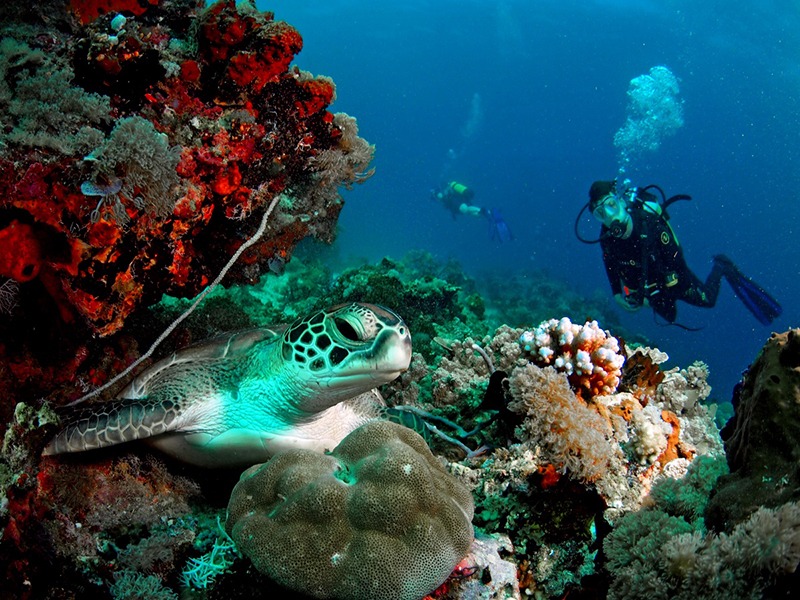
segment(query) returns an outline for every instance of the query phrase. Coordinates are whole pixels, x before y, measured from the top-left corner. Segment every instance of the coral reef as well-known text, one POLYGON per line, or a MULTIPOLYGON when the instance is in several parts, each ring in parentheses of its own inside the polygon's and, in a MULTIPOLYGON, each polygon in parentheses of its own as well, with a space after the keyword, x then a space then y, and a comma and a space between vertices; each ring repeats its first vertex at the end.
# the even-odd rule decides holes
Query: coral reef
POLYGON ((507 373, 507 412, 495 410, 495 418, 480 429, 485 443, 498 447, 481 463, 479 458, 469 462, 462 476, 471 486, 476 499, 476 525, 488 532, 508 532, 514 548, 516 562, 521 566, 520 586, 529 593, 542 593, 551 598, 568 590, 593 585, 598 540, 625 514, 642 508, 655 481, 683 476, 695 455, 721 456, 722 448, 710 409, 702 402, 710 390, 705 381, 708 372, 699 363, 683 370, 662 371, 659 366, 667 357, 650 348, 626 349, 627 361, 616 376, 619 385, 614 393, 593 396, 579 379, 573 386, 565 373, 533 363, 542 356, 526 347, 523 330, 503 327, 476 343, 470 339, 452 344, 450 353, 442 357, 432 375, 431 410, 447 412, 449 405, 462 412, 458 422, 475 418, 484 406, 479 397, 489 390, 489 366, 473 347, 483 347, 497 373, 507 373))
MULTIPOLYGON (((476 535, 470 548, 460 547, 419 594, 432 599, 499 598, 785 597, 796 586, 800 524, 794 480, 798 441, 794 434, 800 330, 773 336, 751 367, 735 395, 736 415, 725 432, 730 476, 709 400, 708 369, 702 362, 666 370, 667 356, 655 348, 620 343, 614 352, 623 359, 612 391, 556 370, 559 352, 574 364, 577 351, 554 344, 549 365, 521 339, 532 323, 567 314, 570 331, 590 303, 564 291, 553 280, 496 282, 491 297, 452 263, 442 264, 422 253, 335 273, 301 248, 302 259, 275 259, 256 286, 245 282, 214 292, 162 347, 163 353, 229 329, 273 325, 332 302, 359 298, 381 302, 409 313, 416 351, 406 374, 381 390, 389 405, 411 405, 407 424, 416 429, 423 419, 445 416, 459 426, 453 437, 478 453, 433 437, 425 437, 436 455, 424 460, 442 478, 441 465, 472 492, 476 535), (573 310, 542 315, 546 307, 534 306, 526 319, 524 297, 539 298, 536 285, 573 310)), ((130 447, 91 458, 41 459, 38 452, 52 432, 58 416, 37 401, 12 405, 0 460, 0 522, 4 527, 0 548, 5 586, 17 597, 205 597, 213 600, 269 594, 302 599, 255 569, 250 559, 237 557, 231 541, 220 533, 217 518, 229 503, 238 473, 208 475, 171 462, 164 464, 130 447)), ((92 386, 139 354, 152 330, 173 321, 187 301, 170 297, 146 312, 134 309, 121 332, 73 352, 68 364, 55 362, 47 371, 9 337, 1 338, 8 361, 0 361, 0 391, 12 400, 19 396, 18 377, 45 373, 40 385, 92 386), (94 355, 101 347, 110 349, 101 362, 94 355)), ((90 163, 83 178, 107 196, 93 196, 89 213, 104 198, 98 223, 109 220, 117 195, 130 220, 159 220, 157 207, 134 204, 113 181, 105 181, 90 163)), ((280 551, 306 552, 301 562, 316 576, 330 565, 322 539, 339 520, 297 519, 314 548, 284 543, 280 551)), ((359 505, 358 523, 377 513, 381 526, 397 524, 398 497, 407 496, 406 478, 391 488, 399 493, 383 501, 380 480, 368 484, 375 502, 359 505)), ((333 506, 314 502, 328 487, 310 482, 307 495, 285 494, 279 512, 312 505, 311 517, 333 506)), ((326 479, 357 477, 371 464, 384 482, 391 472, 371 457, 353 461, 326 479)), ((338 462, 336 456, 318 454, 273 478, 280 487, 298 482, 294 475, 311 464, 338 462)), ((250 509, 241 486, 234 495, 244 506, 228 525, 242 528, 250 509)), ((38 274, 14 292, 12 302, 24 302, 40 279, 38 274)), ((598 349, 616 338, 588 320, 598 349)), ((262 483, 260 469, 245 474, 240 485, 262 483)), ((102 140, 108 140, 115 124, 99 123, 102 140)), ((29 228, 11 229, 19 237, 38 235, 34 226, 29 228)), ((237 539, 239 547, 255 557, 248 541, 237 539)), ((380 590, 398 598, 390 581, 380 590)), ((383 582, 392 575, 381 562, 383 582)), ((417 465, 405 456, 397 465, 417 465)), ((363 476, 348 491, 367 484, 363 476)), ((602 368, 598 382, 614 370, 602 368)), ((174 141, 160 147, 168 155, 174 141)))
POLYGON ((66 394, 79 395, 78 378, 90 379, 88 372, 104 355, 128 362, 119 340, 89 341, 121 332, 128 322, 165 294, 193 297, 215 277, 230 256, 253 234, 270 200, 282 197, 268 231, 228 274, 225 282, 253 282, 277 259, 286 262, 298 242, 309 235, 330 242, 343 202, 337 190, 367 179, 373 147, 359 137, 354 118, 327 111, 335 96, 333 81, 288 66, 303 44, 297 30, 248 4, 226 0, 207 7, 199 0, 149 2, 72 0, 68 5, 7 11, 0 48, 0 168, 0 284, 15 300, 2 303, 9 316, 0 315, 0 334, 14 345, 0 345, 27 397, 48 393, 61 384, 44 367, 54 363, 73 374, 66 394), (82 354, 81 362, 66 369, 66 359, 82 354), (51 335, 61 340, 55 357, 51 335))
POLYGON ((767 598, 784 596, 778 583, 781 578, 791 581, 800 561, 800 505, 790 502, 773 509, 761 507, 727 533, 719 534, 707 531, 702 518, 712 487, 727 470, 722 458, 701 457, 696 460, 682 481, 664 480, 656 485, 651 496, 652 504, 641 511, 629 514, 622 518, 604 541, 606 564, 612 578, 608 596, 611 600, 657 598, 707 598, 713 600, 732 598, 767 598))
POLYGON ((248 556, 259 570, 292 589, 301 590, 317 598, 416 600, 441 584, 467 552, 473 537, 471 521, 474 504, 468 490, 446 473, 420 436, 400 425, 375 420, 353 431, 328 455, 299 450, 280 453, 267 463, 247 469, 231 495, 226 528, 241 552, 248 556))

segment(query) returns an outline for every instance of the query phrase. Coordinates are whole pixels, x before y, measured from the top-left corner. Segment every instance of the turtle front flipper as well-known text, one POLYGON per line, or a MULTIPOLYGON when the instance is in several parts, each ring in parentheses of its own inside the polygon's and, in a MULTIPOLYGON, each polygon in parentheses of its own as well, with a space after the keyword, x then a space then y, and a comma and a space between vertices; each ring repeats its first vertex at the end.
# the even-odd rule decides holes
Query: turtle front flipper
POLYGON ((169 400, 123 399, 107 404, 101 404, 94 407, 84 407, 74 412, 63 428, 48 444, 43 451, 42 455, 51 455, 85 451, 150 437, 174 430, 180 410, 178 404, 169 400))

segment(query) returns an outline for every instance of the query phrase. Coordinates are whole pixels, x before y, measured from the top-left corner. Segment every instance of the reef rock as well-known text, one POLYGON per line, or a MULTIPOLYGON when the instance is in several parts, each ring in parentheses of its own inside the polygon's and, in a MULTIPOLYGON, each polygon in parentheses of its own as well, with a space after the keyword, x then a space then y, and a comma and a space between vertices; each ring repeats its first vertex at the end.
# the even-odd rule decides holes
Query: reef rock
POLYGON ((715 490, 706 514, 708 525, 718 530, 728 531, 762 506, 772 508, 800 499, 800 329, 795 329, 779 334, 774 332, 734 393, 735 414, 722 431, 730 474, 721 478, 715 490))
POLYGON ((337 190, 368 179, 373 147, 359 136, 354 118, 327 110, 336 96, 333 81, 290 66, 303 43, 296 29, 249 4, 227 0, 206 6, 202 0, 150 2, 72 0, 23 10, 0 9, 0 231, 0 362, 8 362, 20 397, 33 397, 66 387, 68 396, 80 395, 74 388, 97 385, 111 366, 98 363, 108 355, 123 365, 131 358, 121 346, 100 348, 95 340, 122 332, 165 294, 190 298, 202 291, 247 240, 253 237, 268 206, 277 203, 265 232, 228 273, 224 283, 251 283, 289 258, 299 240, 309 236, 331 242, 343 201, 337 190))

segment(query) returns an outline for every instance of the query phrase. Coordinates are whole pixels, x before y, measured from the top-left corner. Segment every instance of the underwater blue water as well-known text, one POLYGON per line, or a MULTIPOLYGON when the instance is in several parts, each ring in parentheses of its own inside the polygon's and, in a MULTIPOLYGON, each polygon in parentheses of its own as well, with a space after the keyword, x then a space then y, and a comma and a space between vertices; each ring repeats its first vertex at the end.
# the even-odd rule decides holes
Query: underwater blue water
MULTIPOLYGON (((725 253, 784 304, 784 314, 770 328, 759 325, 724 283, 717 306, 709 311, 679 303, 679 322, 704 328, 697 333, 656 324, 649 310, 620 315, 625 326, 645 334, 672 357, 671 365, 687 366, 698 358, 710 364, 713 399, 730 400, 732 388, 771 332, 800 325, 800 257, 796 241, 800 233, 800 6, 796 1, 690 0, 503 0, 369 1, 346 0, 266 2, 256 4, 298 28, 306 43, 295 64, 308 71, 333 77, 338 87, 333 109, 357 116, 362 135, 377 146, 375 177, 345 195, 346 203, 331 260, 342 266, 389 255, 398 258, 416 247, 459 260, 471 275, 508 269, 525 275, 544 268, 586 295, 601 289, 613 305, 598 248, 577 242, 572 225, 594 179, 613 179, 619 162, 612 138, 625 121, 629 81, 658 65, 668 66, 679 79, 685 124, 656 151, 637 159, 627 172, 635 184, 659 183, 668 194, 689 193, 695 199, 672 207, 672 222, 691 268, 704 280, 714 254, 725 253), (455 220, 429 198, 429 190, 448 178, 458 179, 476 191, 475 203, 501 209, 516 239, 501 245, 490 241, 485 221, 465 217, 455 220)), ((582 222, 583 235, 596 237, 599 225, 587 218, 582 222)))

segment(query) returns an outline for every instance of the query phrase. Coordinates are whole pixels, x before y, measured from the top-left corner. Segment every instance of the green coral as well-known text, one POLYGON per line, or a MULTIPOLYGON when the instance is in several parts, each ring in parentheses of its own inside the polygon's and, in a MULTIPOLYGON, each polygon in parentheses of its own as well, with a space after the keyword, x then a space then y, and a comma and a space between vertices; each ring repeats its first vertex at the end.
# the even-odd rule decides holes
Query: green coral
POLYGON ((451 324, 470 324, 473 334, 482 334, 487 332, 480 322, 485 307, 471 295, 466 296, 470 301, 465 301, 464 288, 434 274, 442 269, 441 265, 437 267, 422 268, 429 264, 425 259, 411 255, 398 262, 386 257, 376 265, 367 265, 347 270, 341 274, 324 300, 325 305, 356 301, 380 304, 390 307, 402 316, 414 333, 415 348, 429 360, 435 351, 430 342, 444 330, 449 330, 451 324))
POLYGON ((674 517, 657 510, 644 510, 639 512, 629 514, 619 520, 611 534, 604 541, 604 549, 607 560, 607 567, 613 576, 610 597, 619 599, 650 598, 654 600, 667 600, 672 597, 669 588, 657 573, 661 549, 673 536, 694 532, 693 526, 681 517, 674 517))
POLYGON ((73 85, 74 73, 64 59, 53 55, 45 55, 42 51, 33 49, 24 42, 9 36, 0 40, 0 113, 3 127, 0 131, 0 151, 5 154, 10 146, 17 145, 53 150, 65 155, 77 155, 84 154, 101 142, 104 136, 101 128, 110 121, 110 105, 107 97, 87 92, 80 87, 73 85))
POLYGON ((680 479, 665 478, 658 482, 651 491, 651 497, 659 509, 670 515, 684 518, 687 522, 694 523, 700 521, 705 511, 710 495, 719 477, 728 473, 727 463, 723 459, 705 455, 697 457, 684 477, 680 479))
POLYGON ((170 146, 167 135, 159 132, 151 122, 139 116, 120 119, 108 138, 87 157, 93 165, 93 180, 88 187, 84 185, 84 190, 95 188, 99 190, 107 186, 114 191, 107 194, 95 191, 89 194, 103 196, 99 204, 110 203, 118 220, 125 221, 127 217, 121 203, 121 195, 136 206, 162 218, 171 213, 180 194, 179 186, 180 180, 176 171, 181 155, 180 145, 170 146))
POLYGON ((383 421, 371 421, 349 434, 332 453, 326 455, 304 450, 286 451, 244 472, 230 499, 226 528, 242 553, 252 560, 257 569, 285 586, 321 598, 336 598, 340 600, 417 600, 441 584, 467 552, 473 537, 472 524, 473 504, 470 492, 444 469, 419 435, 400 425, 383 421))
POLYGON ((718 534, 706 531, 702 516, 714 483, 726 470, 724 458, 699 457, 684 478, 676 481, 664 480, 655 485, 651 495, 655 506, 623 516, 603 542, 607 568, 612 578, 608 596, 610 600, 688 600, 696 598, 719 600, 771 597, 770 588, 780 576, 793 574, 800 562, 800 506, 790 502, 774 510, 761 508, 729 533, 718 534))
POLYGON ((236 558, 236 547, 232 540, 226 534, 218 537, 210 551, 199 558, 190 558, 181 574, 181 580, 184 586, 199 589, 206 589, 213 583, 217 576, 228 571, 236 558))
POLYGON ((140 573, 131 571, 124 571, 116 576, 115 583, 110 586, 110 590, 111 595, 114 600, 140 600, 145 598, 149 600, 178 600, 178 595, 170 589, 165 587, 159 578, 153 575, 144 575, 140 573))

